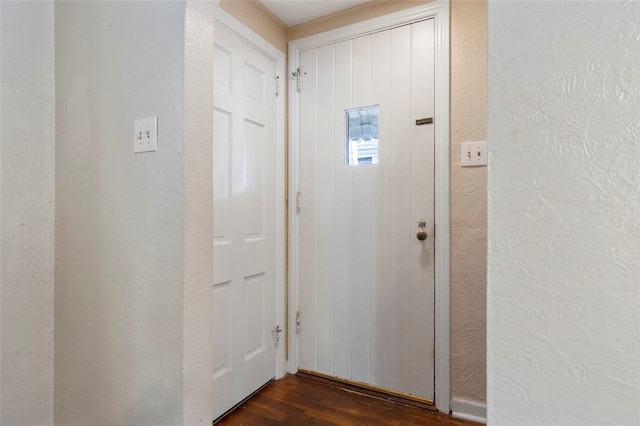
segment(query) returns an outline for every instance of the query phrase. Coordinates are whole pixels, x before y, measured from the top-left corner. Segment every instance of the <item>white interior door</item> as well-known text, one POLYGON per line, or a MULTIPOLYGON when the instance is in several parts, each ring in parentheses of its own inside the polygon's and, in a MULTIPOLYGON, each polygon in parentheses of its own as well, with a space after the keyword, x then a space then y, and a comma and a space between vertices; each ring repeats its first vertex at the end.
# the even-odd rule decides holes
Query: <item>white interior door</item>
MULTIPOLYGON (((299 341, 299 364, 301 368, 432 400, 434 393, 434 124, 417 125, 416 120, 434 117, 434 19, 424 21, 300 52, 301 83, 299 121, 299 187, 301 202, 299 221, 299 306, 301 317, 299 341), (367 164, 348 165, 349 152, 347 124, 350 120, 349 109, 378 105, 377 119, 361 119, 362 133, 373 132, 378 140, 377 159, 369 146, 361 161, 367 164), (416 236, 419 221, 426 222, 427 239, 421 242, 416 236)), ((363 115, 376 115, 374 109, 363 115)))
POLYGON ((272 331, 276 325, 275 300, 276 244, 276 172, 275 85, 276 63, 222 25, 217 25, 215 33, 214 72, 214 137, 213 141, 214 195, 214 275, 213 295, 214 365, 214 413, 217 418, 275 376, 276 370, 276 334, 272 331))

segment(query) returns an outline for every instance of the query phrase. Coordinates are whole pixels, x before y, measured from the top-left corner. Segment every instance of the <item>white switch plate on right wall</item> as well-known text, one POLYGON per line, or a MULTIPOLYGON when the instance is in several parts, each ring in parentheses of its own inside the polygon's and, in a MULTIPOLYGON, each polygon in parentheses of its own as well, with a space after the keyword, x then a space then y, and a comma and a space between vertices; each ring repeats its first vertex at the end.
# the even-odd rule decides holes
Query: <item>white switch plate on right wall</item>
POLYGON ((479 141, 477 142, 471 142, 461 143, 461 167, 483 166, 487 166, 487 152, 486 141, 479 141))

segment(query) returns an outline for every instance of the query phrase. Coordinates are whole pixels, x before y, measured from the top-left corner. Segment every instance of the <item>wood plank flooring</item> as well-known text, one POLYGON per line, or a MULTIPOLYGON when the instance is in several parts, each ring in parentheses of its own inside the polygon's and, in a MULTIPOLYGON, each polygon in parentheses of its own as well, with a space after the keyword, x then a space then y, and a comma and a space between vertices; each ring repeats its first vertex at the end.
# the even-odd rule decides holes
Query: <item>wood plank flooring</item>
POLYGON ((364 394, 307 378, 288 375, 283 379, 271 383, 216 424, 220 426, 228 426, 311 425, 387 425, 464 426, 479 425, 476 423, 460 420, 438 413, 364 394))

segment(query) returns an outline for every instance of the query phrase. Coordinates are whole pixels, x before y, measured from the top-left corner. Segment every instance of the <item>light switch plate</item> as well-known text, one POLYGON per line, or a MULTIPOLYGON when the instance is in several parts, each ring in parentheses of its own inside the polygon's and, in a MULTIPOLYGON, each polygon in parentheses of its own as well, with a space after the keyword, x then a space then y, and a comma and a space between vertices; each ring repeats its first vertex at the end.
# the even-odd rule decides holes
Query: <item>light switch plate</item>
POLYGON ((157 115, 156 117, 152 117, 135 120, 134 129, 134 153, 139 153, 157 151, 157 115))
POLYGON ((471 142, 461 143, 461 167, 482 166, 487 166, 487 152, 486 141, 480 141, 478 142, 471 142))

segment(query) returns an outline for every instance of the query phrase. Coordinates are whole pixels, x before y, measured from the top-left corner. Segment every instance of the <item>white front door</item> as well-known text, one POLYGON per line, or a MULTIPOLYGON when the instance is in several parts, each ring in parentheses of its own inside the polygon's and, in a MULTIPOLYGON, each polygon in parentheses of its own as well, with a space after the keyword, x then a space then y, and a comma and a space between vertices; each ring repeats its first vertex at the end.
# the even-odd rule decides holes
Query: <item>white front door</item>
POLYGON ((214 418, 219 417, 275 376, 276 370, 276 342, 273 330, 276 325, 275 300, 276 246, 276 167, 275 88, 276 63, 222 25, 217 25, 215 33, 214 72, 214 136, 213 140, 214 198, 214 276, 213 295, 214 367, 214 418))
POLYGON ((428 19, 420 22, 302 51, 300 55, 301 89, 299 100, 299 183, 301 207, 299 221, 299 306, 301 318, 299 341, 299 364, 301 368, 430 400, 434 399, 434 128, 428 119, 434 116, 434 19, 428 19), (420 221, 429 235, 424 242, 416 238, 420 221))

